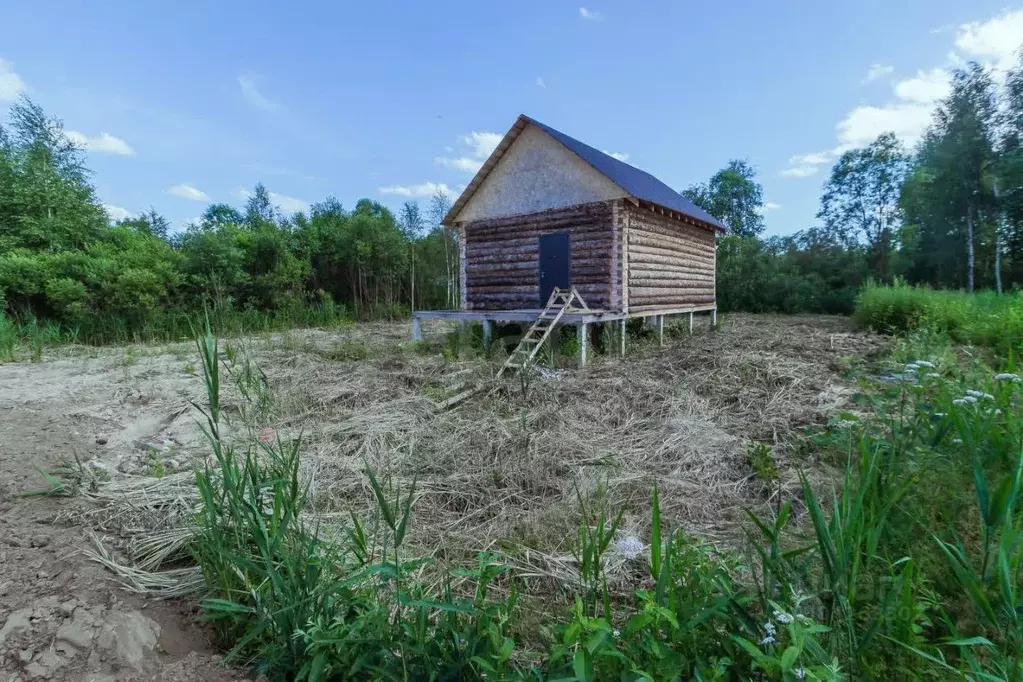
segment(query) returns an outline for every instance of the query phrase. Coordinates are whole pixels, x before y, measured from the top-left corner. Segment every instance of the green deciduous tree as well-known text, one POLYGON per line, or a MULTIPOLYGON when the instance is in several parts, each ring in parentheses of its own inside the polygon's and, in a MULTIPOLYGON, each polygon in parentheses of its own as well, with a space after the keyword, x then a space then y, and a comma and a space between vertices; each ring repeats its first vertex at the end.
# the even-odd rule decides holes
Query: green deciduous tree
POLYGON ((893 133, 884 133, 865 148, 849 150, 843 153, 835 165, 825 186, 818 218, 823 221, 824 228, 850 249, 864 241, 870 249, 873 274, 885 280, 890 277, 889 256, 893 247, 893 236, 901 219, 899 203, 900 190, 908 168, 908 159, 901 144, 893 133))
POLYGON ((717 172, 706 185, 699 184, 689 187, 682 194, 720 220, 728 227, 731 234, 742 237, 756 237, 764 231, 763 208, 763 188, 756 179, 756 170, 744 160, 731 160, 726 167, 717 172))

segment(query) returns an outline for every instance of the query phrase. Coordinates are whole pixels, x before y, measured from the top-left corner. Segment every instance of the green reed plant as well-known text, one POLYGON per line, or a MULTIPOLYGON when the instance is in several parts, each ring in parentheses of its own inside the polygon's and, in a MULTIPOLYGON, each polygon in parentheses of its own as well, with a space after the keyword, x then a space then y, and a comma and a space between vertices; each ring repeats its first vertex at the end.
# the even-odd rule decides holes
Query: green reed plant
POLYGON ((208 323, 197 339, 207 397, 202 428, 212 452, 196 475, 202 505, 197 519, 200 532, 190 551, 205 576, 206 594, 201 602, 203 618, 213 624, 219 639, 228 650, 226 660, 246 664, 273 680, 456 680, 513 679, 511 629, 517 602, 517 587, 502 564, 493 557, 481 554, 477 568, 452 574, 442 571, 442 589, 438 593, 421 573, 431 560, 404 557, 401 551, 410 526, 415 493, 414 483, 407 491, 391 490, 368 467, 366 472, 383 526, 370 533, 356 517, 340 541, 331 541, 317 524, 309 525, 302 519, 309 488, 300 475, 300 440, 284 443, 279 437, 239 452, 221 438, 220 363, 219 344, 208 323), (491 587, 500 581, 505 596, 494 598, 491 587), (468 589, 471 597, 456 595, 456 579, 459 590, 468 589))

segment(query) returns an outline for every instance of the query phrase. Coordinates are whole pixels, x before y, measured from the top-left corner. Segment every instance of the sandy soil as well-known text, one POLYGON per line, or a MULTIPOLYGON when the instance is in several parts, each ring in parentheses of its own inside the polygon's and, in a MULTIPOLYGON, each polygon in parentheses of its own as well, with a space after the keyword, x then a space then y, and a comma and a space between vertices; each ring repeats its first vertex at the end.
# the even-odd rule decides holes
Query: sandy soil
MULTIPOLYGON (((548 373, 524 400, 511 383, 452 412, 434 414, 432 401, 460 377, 492 374, 495 363, 415 351, 404 345, 409 328, 402 324, 360 325, 339 331, 309 330, 224 342, 235 358, 223 382, 230 437, 250 442, 261 428, 271 427, 283 437, 302 435, 317 511, 360 511, 372 502, 360 472, 365 460, 397 478, 416 476, 421 483, 415 537, 426 548, 442 538, 470 555, 504 537, 529 548, 519 567, 552 578, 564 564, 576 486, 604 475, 616 501, 638 509, 629 530, 642 533, 643 503, 652 481, 660 482, 666 514, 691 531, 713 538, 728 532, 740 506, 764 499, 744 457, 750 441, 769 444, 782 469, 792 435, 803 425, 819 423, 846 405, 853 389, 840 378, 844 361, 876 353, 884 341, 852 330, 846 319, 818 317, 794 318, 726 315, 720 332, 674 337, 661 349, 649 339, 631 349, 629 359, 599 358, 585 370, 548 373), (244 358, 251 358, 265 374, 274 394, 272 406, 260 412, 241 396, 236 383, 244 358)), ((205 449, 191 402, 204 402, 194 345, 180 344, 157 347, 57 349, 38 363, 0 364, 0 679, 80 681, 244 679, 219 665, 190 601, 150 601, 122 589, 107 571, 80 553, 90 545, 89 532, 126 533, 96 519, 83 496, 24 497, 22 493, 49 485, 39 472, 69 466, 97 484, 188 470, 205 449)), ((439 344, 446 327, 437 324, 425 330, 439 344)))

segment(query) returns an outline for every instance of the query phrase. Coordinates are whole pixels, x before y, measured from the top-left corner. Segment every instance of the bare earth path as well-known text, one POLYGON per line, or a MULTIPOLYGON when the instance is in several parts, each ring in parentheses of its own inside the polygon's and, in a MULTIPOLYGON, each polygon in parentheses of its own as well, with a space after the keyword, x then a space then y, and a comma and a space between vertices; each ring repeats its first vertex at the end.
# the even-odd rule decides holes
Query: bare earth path
MULTIPOLYGON (((46 483, 35 467, 53 470, 76 454, 84 463, 100 456, 113 425, 110 421, 81 413, 86 406, 74 392, 76 371, 57 396, 52 391, 63 386, 54 370, 67 370, 63 363, 75 363, 80 373, 82 361, 61 360, 40 365, 12 364, 0 366, 0 628, 0 680, 54 680, 72 682, 103 682, 145 680, 173 682, 239 679, 236 675, 222 670, 188 607, 178 603, 148 601, 119 589, 102 567, 89 561, 78 552, 89 544, 83 529, 68 521, 78 512, 78 501, 63 497, 22 497, 20 492, 45 488, 46 483)), ((110 365, 110 359, 86 361, 86 365, 110 365)), ((114 397, 92 394, 93 400, 100 401, 114 397)), ((114 394, 120 389, 116 384, 108 388, 114 394)))

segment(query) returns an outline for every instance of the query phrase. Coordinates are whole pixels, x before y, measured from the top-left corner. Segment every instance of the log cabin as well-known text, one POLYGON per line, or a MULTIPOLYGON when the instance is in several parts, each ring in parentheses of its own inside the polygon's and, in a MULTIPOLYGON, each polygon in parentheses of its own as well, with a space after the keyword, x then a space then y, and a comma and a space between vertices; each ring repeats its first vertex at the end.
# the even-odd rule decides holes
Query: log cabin
POLYGON ((553 290, 575 288, 590 310, 564 315, 562 323, 579 325, 581 342, 585 345, 588 324, 621 320, 623 344, 625 320, 634 317, 652 317, 662 335, 665 315, 689 314, 710 312, 712 326, 716 321, 715 275, 716 233, 727 230, 721 222, 652 175, 522 114, 453 204, 443 223, 458 230, 460 245, 460 311, 414 311, 413 336, 421 334, 418 320, 430 318, 482 321, 486 337, 493 321, 526 322, 536 320, 553 290))

